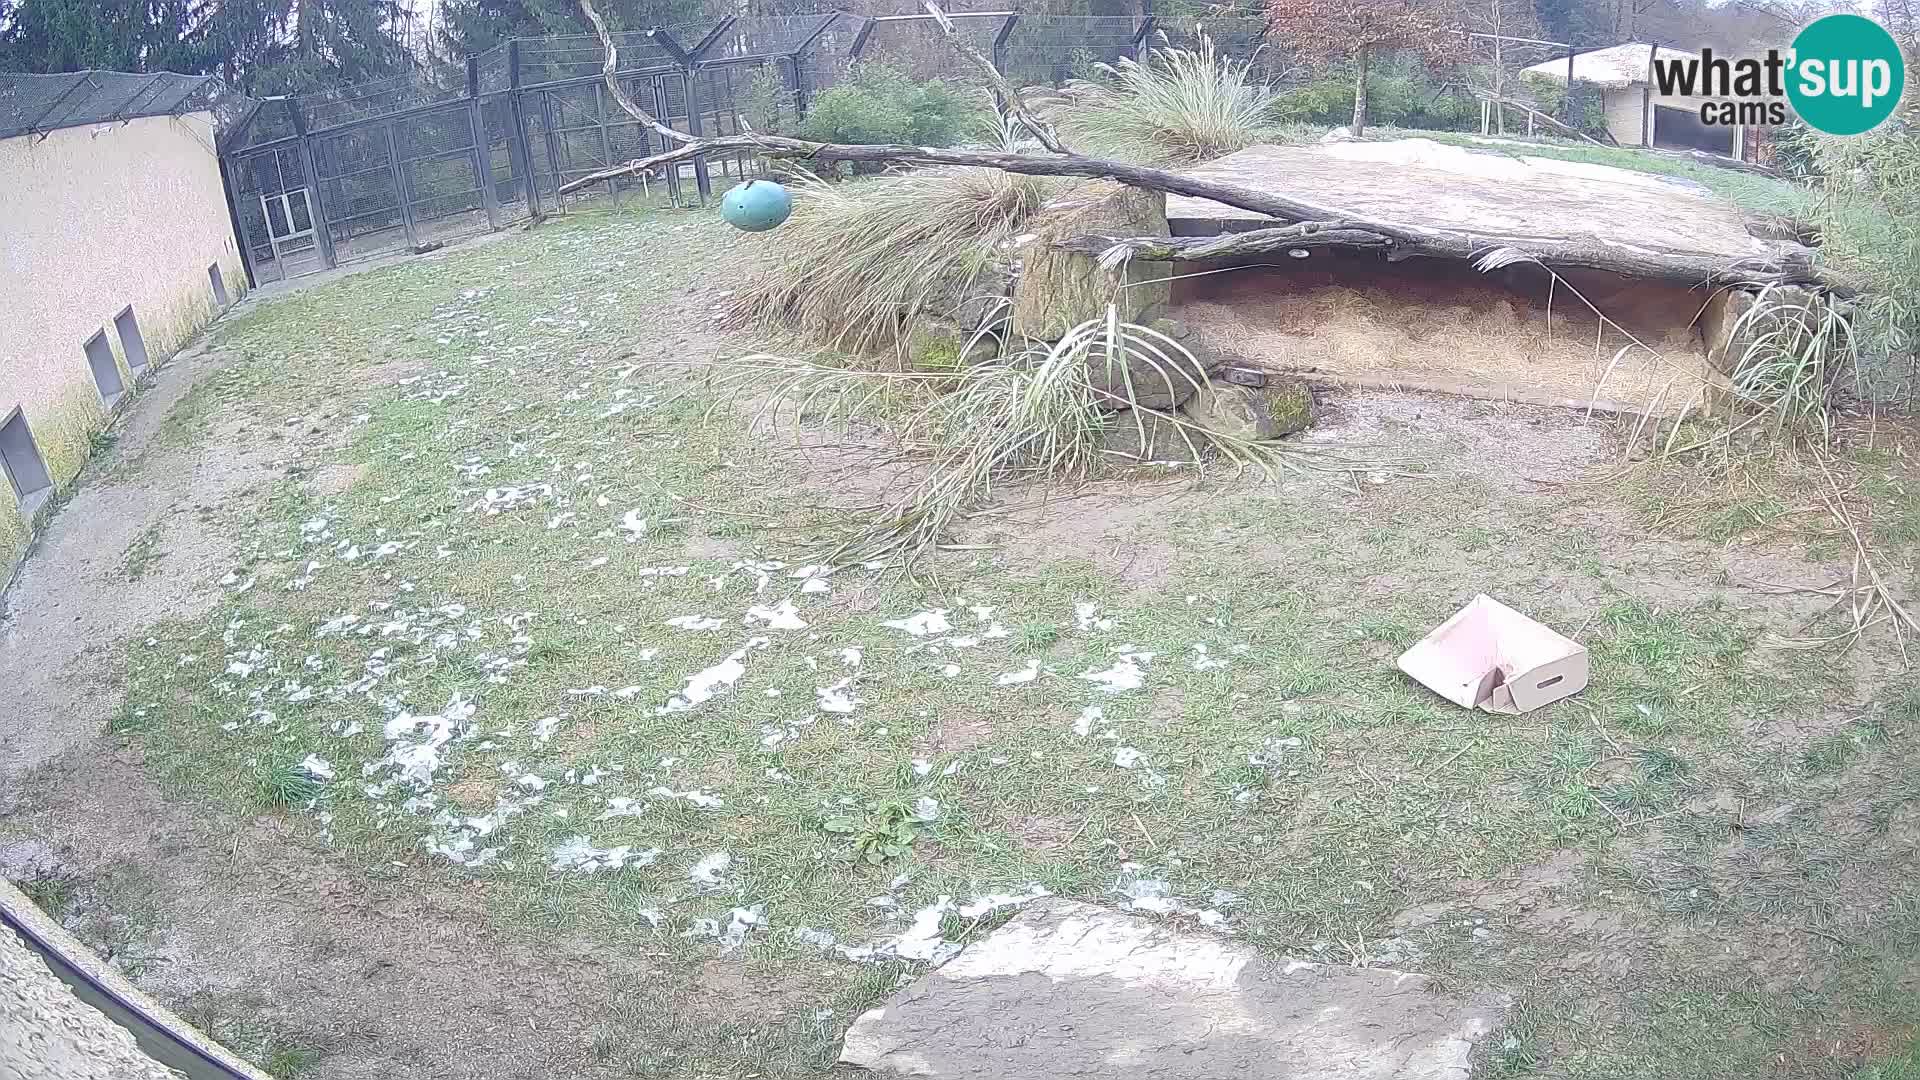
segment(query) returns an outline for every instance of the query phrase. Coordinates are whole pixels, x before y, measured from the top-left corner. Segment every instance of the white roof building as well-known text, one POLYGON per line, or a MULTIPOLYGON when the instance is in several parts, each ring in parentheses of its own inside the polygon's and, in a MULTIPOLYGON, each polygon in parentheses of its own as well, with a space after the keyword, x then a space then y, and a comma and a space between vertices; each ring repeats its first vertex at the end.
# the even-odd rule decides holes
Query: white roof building
MULTIPOLYGON (((1704 151, 1739 158, 1745 143, 1743 128, 1737 125, 1717 125, 1701 122, 1701 105, 1726 99, 1701 95, 1662 95, 1653 81, 1653 60, 1672 61, 1698 60, 1698 53, 1657 46, 1651 43, 1633 42, 1575 54, 1571 62, 1573 81, 1599 88, 1608 133, 1621 145, 1704 151)), ((1564 56, 1522 69, 1525 76, 1567 82, 1570 64, 1564 56)))

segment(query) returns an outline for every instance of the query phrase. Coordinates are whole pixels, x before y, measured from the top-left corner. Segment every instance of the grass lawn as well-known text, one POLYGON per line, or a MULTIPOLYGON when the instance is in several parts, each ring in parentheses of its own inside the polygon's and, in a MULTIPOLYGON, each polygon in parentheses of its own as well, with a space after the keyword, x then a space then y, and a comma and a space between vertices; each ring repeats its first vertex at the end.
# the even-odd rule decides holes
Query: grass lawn
MULTIPOLYGON (((1164 882, 1178 914, 1276 954, 1414 969, 1512 996, 1508 1027, 1484 1048, 1487 1076, 1842 1077, 1904 1046, 1920 1015, 1920 780, 1913 754, 1920 693, 1878 636, 1850 655, 1766 649, 1825 602, 1741 588, 1738 578, 1826 584, 1851 555, 1785 485, 1772 503, 1667 465, 1616 478, 1617 433, 1580 415, 1393 395, 1335 400, 1328 440, 1427 466, 1418 476, 1362 475, 1354 493, 1319 478, 1212 477, 1169 494, 1163 476, 975 524, 970 549, 941 553, 913 581, 865 567, 809 572, 808 547, 886 491, 862 454, 871 434, 753 426, 678 361, 723 359, 762 344, 720 328, 716 306, 751 261, 751 243, 710 217, 633 208, 561 219, 525 234, 353 276, 262 305, 221 325, 215 346, 236 356, 167 419, 174 444, 264 439, 294 423, 318 430, 335 449, 289 459, 258 510, 218 612, 125 642, 126 706, 114 722, 179 797, 290 818, 296 836, 365 876, 475 892, 493 922, 533 941, 581 937, 650 955, 667 972, 653 1001, 608 1003, 626 1035, 594 1044, 589 1064, 613 1075, 816 1075, 832 1060, 839 1031, 941 942, 964 943, 1039 890, 1119 906, 1164 882), (1586 693, 1521 718, 1457 710, 1395 672, 1394 655, 1480 590, 1497 595, 1589 645, 1595 673, 1586 693)), ((1907 459, 1881 452, 1859 464, 1881 521, 1920 520, 1907 459)), ((1915 535, 1894 530, 1885 569, 1912 584, 1915 535)), ((163 573, 140 549, 124 573, 163 573)))

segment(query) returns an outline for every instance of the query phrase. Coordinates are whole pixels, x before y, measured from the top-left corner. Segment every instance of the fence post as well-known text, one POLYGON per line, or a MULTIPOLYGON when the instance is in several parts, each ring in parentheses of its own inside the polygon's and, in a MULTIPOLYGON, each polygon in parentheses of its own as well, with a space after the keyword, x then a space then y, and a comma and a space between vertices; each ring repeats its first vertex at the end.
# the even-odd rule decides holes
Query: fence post
POLYGON ((478 59, 470 56, 467 61, 467 112, 473 147, 472 159, 476 181, 481 191, 483 207, 488 219, 490 231, 496 231, 501 227, 498 203, 492 173, 490 140, 486 137, 486 127, 482 116, 479 97, 478 59))
POLYGON ((849 63, 860 59, 877 21, 875 17, 866 17, 856 33, 849 50, 849 63))
POLYGON ((540 95, 543 126, 543 135, 550 172, 555 187, 554 198, 557 212, 566 213, 565 199, 560 190, 564 181, 560 165, 560 160, 551 95, 543 90, 540 95))
POLYGON ((1132 59, 1137 63, 1146 64, 1146 55, 1150 47, 1148 40, 1156 25, 1156 18, 1150 14, 1142 19, 1141 24, 1137 30, 1131 43, 1132 49, 1132 59))
POLYGON ((394 121, 381 125, 385 130, 390 169, 402 218, 402 223, 407 236, 410 248, 416 250, 421 246, 411 205, 405 173, 398 154, 394 121))
MULTIPOLYGON (((605 90, 603 83, 594 84, 596 103, 596 113, 599 129, 603 166, 610 168, 614 164, 612 156, 605 90)), ((610 177, 607 182, 609 196, 617 196, 618 190, 616 180, 610 177)))
MULTIPOLYGON (((996 72, 1004 76, 1006 67, 1005 60, 1005 45, 1020 17, 1020 13, 1016 12, 1006 16, 1002 24, 996 33, 991 46, 991 62, 996 72)), ((1004 111, 1008 104, 1001 99, 1000 93, 995 90, 996 107, 1004 111)))
POLYGON ((799 54, 795 53, 788 56, 794 80, 794 108, 796 121, 804 119, 807 103, 807 86, 804 70, 800 63, 799 54))
POLYGON ((1566 92, 1563 102, 1564 121, 1571 127, 1577 127, 1575 120, 1575 89, 1574 66, 1576 49, 1573 43, 1568 44, 1566 92))
POLYGON ((526 121, 522 99, 520 41, 512 38, 508 44, 509 81, 508 106, 513 130, 508 140, 510 161, 518 173, 531 217, 537 219, 542 216, 536 179, 533 173, 526 121))
POLYGON ((305 118, 293 97, 286 97, 284 101, 295 133, 301 164, 311 195, 309 208, 314 219, 312 223, 324 265, 332 269, 337 263, 322 186, 318 173, 305 118))
MULTIPOLYGON (((239 247, 249 290, 257 288, 260 284, 250 243, 239 216, 234 186, 231 173, 235 160, 226 153, 222 153, 216 158, 229 215, 229 221, 235 240, 239 247)), ((316 227, 316 236, 320 233, 316 227)))
POLYGON ((841 13, 833 12, 824 16, 821 21, 788 55, 794 78, 796 119, 804 116, 808 89, 801 58, 838 19, 841 13))

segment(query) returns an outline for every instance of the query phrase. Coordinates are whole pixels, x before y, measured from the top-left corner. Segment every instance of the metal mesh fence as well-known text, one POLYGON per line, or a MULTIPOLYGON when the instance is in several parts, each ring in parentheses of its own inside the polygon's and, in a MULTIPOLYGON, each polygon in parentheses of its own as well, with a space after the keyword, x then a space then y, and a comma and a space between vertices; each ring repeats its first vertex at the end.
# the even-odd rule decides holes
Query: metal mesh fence
MULTIPOLYGON (((750 152, 714 153, 650 174, 584 179, 670 148, 656 132, 620 109, 601 80, 605 51, 595 35, 516 40, 472 59, 469 70, 413 75, 244 105, 244 117, 223 149, 248 259, 266 279, 433 242, 519 218, 563 210, 574 200, 662 186, 674 202, 709 196, 714 177, 746 176, 763 166, 750 152)), ((794 131, 819 95, 846 81, 861 65, 883 64, 917 80, 937 79, 981 94, 987 81, 912 0, 868 0, 872 15, 821 8, 817 13, 743 17, 614 34, 621 87, 662 123, 690 135, 725 136, 749 129, 794 131)), ((1094 77, 1123 60, 1148 61, 1155 49, 1212 47, 1216 54, 1252 65, 1256 78, 1276 84, 1298 79, 1290 48, 1269 38, 1261 19, 1025 15, 984 0, 963 0, 949 11, 965 42, 991 57, 1014 86, 1049 85, 1094 77)), ((139 108, 166 106, 178 81, 82 73, 95 80, 61 107, 99 110, 114 96, 139 108)), ((53 114, 48 91, 7 96, 0 80, 0 118, 53 114)))

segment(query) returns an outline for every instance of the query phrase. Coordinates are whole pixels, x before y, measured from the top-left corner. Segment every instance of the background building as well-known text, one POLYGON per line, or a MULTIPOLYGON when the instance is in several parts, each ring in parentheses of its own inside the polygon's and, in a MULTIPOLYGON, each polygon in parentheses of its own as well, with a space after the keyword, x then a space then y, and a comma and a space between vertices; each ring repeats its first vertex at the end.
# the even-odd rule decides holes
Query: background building
MULTIPOLYGON (((1722 99, 1703 96, 1663 95, 1652 82, 1652 61, 1655 55, 1664 60, 1697 59, 1697 54, 1640 42, 1632 42, 1576 54, 1571 65, 1573 81, 1598 87, 1602 96, 1606 130, 1617 144, 1681 150, 1700 150, 1734 158, 1744 157, 1744 129, 1737 126, 1709 126, 1699 119, 1701 104, 1722 99)), ((1527 67, 1523 75, 1566 83, 1570 66, 1564 56, 1527 67)))
POLYGON ((0 75, 0 474, 0 582, 20 556, 39 510, 82 469, 94 436, 137 380, 208 322, 247 286, 219 168, 212 103, 217 80, 168 74, 140 75, 90 71, 53 75, 0 75))

